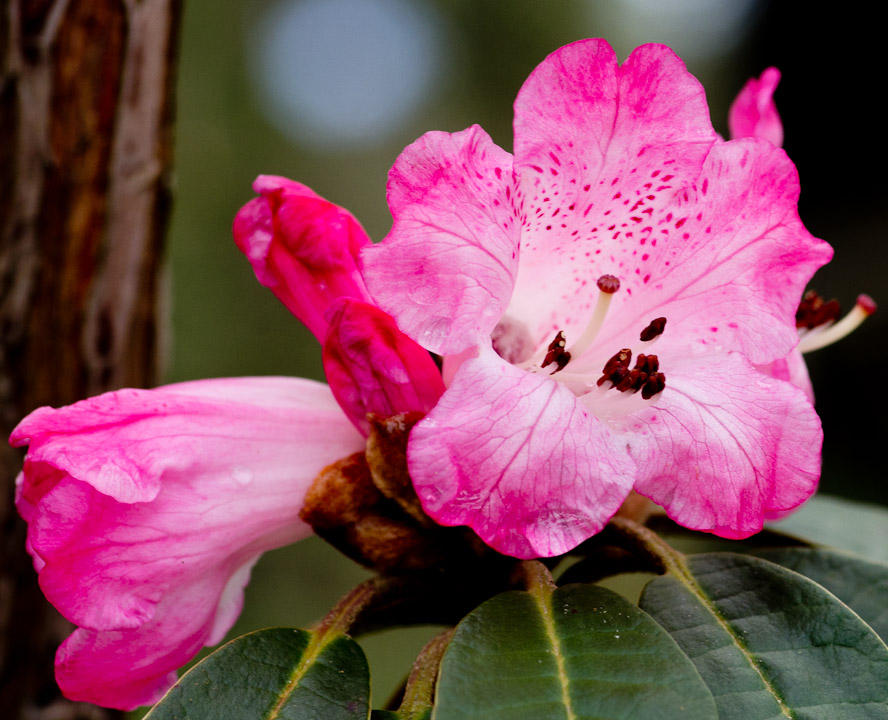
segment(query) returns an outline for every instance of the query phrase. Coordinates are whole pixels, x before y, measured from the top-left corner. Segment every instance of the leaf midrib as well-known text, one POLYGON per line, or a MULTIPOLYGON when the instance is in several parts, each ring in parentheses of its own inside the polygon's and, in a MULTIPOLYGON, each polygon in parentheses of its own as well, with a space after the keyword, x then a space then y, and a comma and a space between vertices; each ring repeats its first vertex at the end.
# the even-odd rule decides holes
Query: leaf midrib
POLYGON ((288 681, 279 694, 278 700, 266 716, 267 720, 275 720, 280 717, 280 713, 303 678, 333 638, 330 633, 323 633, 313 632, 303 655, 288 681))
POLYGON ((685 586, 712 616, 723 630, 731 639, 734 644, 775 700, 782 714, 790 720, 796 720, 796 715, 789 707, 782 696, 769 680, 755 661, 755 656, 742 640, 740 636, 700 587, 690 570, 683 557, 674 556, 669 566, 672 575, 685 586))
POLYGON ((562 701, 565 709, 567 720, 577 720, 572 704, 569 689, 569 682, 561 646, 553 620, 552 590, 549 586, 537 585, 528 590, 538 606, 544 629, 552 647, 562 694, 562 701))

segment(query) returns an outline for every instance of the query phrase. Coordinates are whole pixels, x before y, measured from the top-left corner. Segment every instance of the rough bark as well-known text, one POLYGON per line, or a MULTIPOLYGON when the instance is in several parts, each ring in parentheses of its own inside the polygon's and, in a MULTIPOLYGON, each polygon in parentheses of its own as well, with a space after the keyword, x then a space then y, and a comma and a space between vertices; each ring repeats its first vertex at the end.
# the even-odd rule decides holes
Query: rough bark
MULTIPOLYGON (((182 0, 4 0, 0 17, 0 429, 5 437, 24 414, 39 406, 67 404, 96 393, 125 386, 150 386, 155 380, 158 352, 157 308, 161 252, 169 214, 174 68, 182 0)), ((30 562, 23 550, 24 526, 13 508, 14 479, 21 465, 21 456, 0 442, 0 553, 0 717, 48 720, 118 717, 117 713, 63 700, 52 678, 54 649, 72 628, 43 601, 30 562)))

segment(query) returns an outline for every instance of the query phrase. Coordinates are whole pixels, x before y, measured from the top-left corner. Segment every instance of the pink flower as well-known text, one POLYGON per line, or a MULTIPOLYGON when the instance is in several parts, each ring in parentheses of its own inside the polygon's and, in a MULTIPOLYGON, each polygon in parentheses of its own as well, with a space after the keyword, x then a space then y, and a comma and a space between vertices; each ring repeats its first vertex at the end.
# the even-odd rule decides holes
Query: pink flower
POLYGON ((261 194, 237 213, 234 238, 252 262, 257 275, 324 342, 324 361, 331 387, 303 379, 255 378, 206 380, 147 390, 120 390, 57 409, 42 407, 25 418, 10 436, 13 446, 29 446, 15 501, 28 526, 27 545, 47 599, 79 628, 60 646, 56 659, 57 681, 68 698, 126 710, 155 702, 176 680, 176 671, 206 645, 218 644, 238 617, 251 568, 262 552, 305 538, 312 530, 298 518, 309 486, 322 468, 363 448, 369 411, 384 415, 430 409, 444 390, 440 374, 428 353, 398 331, 392 318, 371 304, 356 265, 357 250, 370 242, 351 215, 300 185, 281 178, 262 177, 256 183, 261 194))
POLYGON ((407 456, 411 475, 426 511, 442 525, 469 525, 496 550, 520 557, 557 555, 600 530, 633 488, 664 507, 683 526, 737 539, 759 531, 765 516, 798 506, 814 491, 819 475, 820 423, 803 389, 756 370, 788 355, 799 341, 793 318, 806 281, 832 255, 829 247, 806 232, 797 215, 798 181, 793 163, 770 142, 752 138, 722 141, 711 128, 703 90, 668 47, 640 46, 621 67, 607 42, 590 39, 553 52, 530 76, 516 100, 514 157, 495 145, 477 125, 459 133, 428 133, 404 151, 391 170, 387 195, 395 224, 382 244, 362 250, 364 278, 373 297, 418 344, 445 357, 446 393, 412 432, 407 456))
MULTIPOLYGON (((789 354, 757 368, 760 372, 792 383, 803 390, 813 404, 814 400, 813 389, 802 354, 826 346, 850 333, 875 311, 877 305, 868 295, 860 295, 852 311, 838 323, 839 306, 836 300, 825 302, 817 293, 810 291, 804 296, 796 315, 796 323, 801 341, 789 354)), ((781 77, 778 68, 772 67, 765 70, 758 79, 750 79, 733 102, 729 111, 729 124, 732 139, 747 137, 758 137, 769 141, 779 147, 783 141, 783 126, 772 97, 781 77)), ((770 513, 770 517, 786 513, 770 513)))
POLYGON ((327 386, 307 380, 283 378, 244 378, 196 381, 149 390, 123 390, 94 397, 60 409, 40 408, 24 419, 11 436, 13 446, 29 446, 17 493, 17 508, 28 524, 28 544, 45 596, 68 619, 79 626, 56 653, 56 674, 60 687, 68 698, 127 710, 156 701, 176 679, 175 670, 191 659, 201 647, 218 643, 238 617, 251 568, 262 552, 306 538, 312 530, 298 518, 307 489, 318 472, 332 462, 363 448, 362 438, 338 407, 327 386))

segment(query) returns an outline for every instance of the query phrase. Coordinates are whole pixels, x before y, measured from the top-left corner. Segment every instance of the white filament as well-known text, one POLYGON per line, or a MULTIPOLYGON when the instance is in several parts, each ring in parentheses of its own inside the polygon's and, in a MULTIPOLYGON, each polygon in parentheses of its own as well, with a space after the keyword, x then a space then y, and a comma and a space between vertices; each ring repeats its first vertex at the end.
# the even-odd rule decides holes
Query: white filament
POLYGON ((603 324, 609 308, 613 294, 614 293, 600 292, 591 318, 579 339, 571 346, 567 350, 571 355, 572 358, 578 358, 590 348, 603 324))

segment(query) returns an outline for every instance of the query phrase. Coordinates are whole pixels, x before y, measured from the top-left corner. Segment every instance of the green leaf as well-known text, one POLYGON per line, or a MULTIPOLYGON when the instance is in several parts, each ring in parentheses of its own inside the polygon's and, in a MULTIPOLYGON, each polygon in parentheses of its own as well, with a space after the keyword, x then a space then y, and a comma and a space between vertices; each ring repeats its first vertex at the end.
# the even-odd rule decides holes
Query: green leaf
POLYGON ((672 640, 650 617, 615 593, 598 586, 574 585, 556 589, 547 586, 497 595, 473 611, 459 624, 442 661, 435 701, 434 720, 507 720, 590 719, 680 718, 684 720, 713 719, 717 717, 714 701, 697 671, 672 640))
POLYGON ((232 640, 191 669, 146 716, 144 720, 311 720, 365 720, 369 714, 369 670, 362 650, 354 641, 338 632, 322 634, 287 628, 274 628, 254 632, 232 640))
POLYGON ((790 516, 770 525, 772 529, 814 541, 818 544, 830 546, 850 551, 872 560, 888 563, 888 509, 879 506, 860 503, 829 496, 816 495, 790 516))
POLYGON ((758 556, 804 575, 829 590, 859 615, 883 640, 888 639, 888 565, 866 561, 855 556, 830 550, 801 548, 784 548, 757 552, 758 556))
POLYGON ((695 664, 717 700, 721 720, 750 720, 782 718, 829 720, 888 718, 888 649, 878 636, 850 609, 813 581, 772 563, 757 558, 727 553, 688 556, 672 574, 655 579, 645 588, 640 603, 674 638, 695 664))

